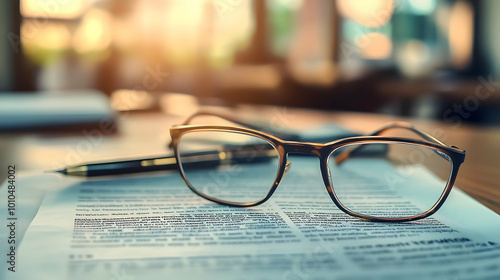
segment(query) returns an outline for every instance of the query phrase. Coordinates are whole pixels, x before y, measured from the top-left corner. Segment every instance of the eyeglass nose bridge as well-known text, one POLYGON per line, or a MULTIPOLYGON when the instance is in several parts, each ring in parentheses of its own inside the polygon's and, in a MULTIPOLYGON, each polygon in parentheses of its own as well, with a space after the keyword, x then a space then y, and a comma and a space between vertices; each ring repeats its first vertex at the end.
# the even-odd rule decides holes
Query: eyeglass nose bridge
MULTIPOLYGON (((332 148, 331 146, 319 143, 296 142, 292 141, 288 141, 282 145, 286 156, 289 154, 300 154, 313 155, 318 157, 320 161, 320 168, 322 176, 323 181, 330 195, 332 196, 331 177, 328 166, 328 156, 331 152, 332 148)), ((291 166, 291 162, 287 161, 283 177, 287 174, 291 166)), ((333 198, 336 205, 337 203, 336 198, 333 198)))
POLYGON ((286 154, 301 154, 314 155, 320 158, 323 153, 323 150, 325 146, 324 144, 317 143, 295 142, 290 141, 290 142, 285 143, 284 148, 286 154))

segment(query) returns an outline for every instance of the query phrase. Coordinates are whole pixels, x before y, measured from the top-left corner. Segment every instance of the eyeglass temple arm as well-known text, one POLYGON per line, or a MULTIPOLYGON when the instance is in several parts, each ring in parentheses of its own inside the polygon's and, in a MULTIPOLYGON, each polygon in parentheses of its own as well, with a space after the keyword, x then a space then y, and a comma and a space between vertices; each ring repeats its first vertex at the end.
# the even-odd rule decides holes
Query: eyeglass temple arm
MULTIPOLYGON (((403 122, 394 122, 388 124, 368 135, 371 136, 377 136, 382 134, 388 130, 393 129, 406 129, 411 131, 420 136, 427 141, 445 146, 449 146, 443 142, 431 135, 424 131, 418 129, 409 123, 403 122)), ((347 151, 342 152, 335 157, 335 163, 340 164, 350 157, 352 153, 353 153, 363 146, 359 146, 347 151)))
POLYGON ((214 116, 243 126, 252 129, 258 130, 261 128, 259 127, 243 121, 229 114, 204 110, 202 110, 195 113, 186 119, 186 121, 181 125, 187 125, 195 118, 199 116, 214 116))
MULTIPOLYGON (((261 130, 262 128, 243 121, 229 114, 228 114, 206 110, 202 110, 193 114, 186 119, 181 125, 189 125, 191 121, 195 118, 199 116, 214 116, 231 122, 245 127, 248 128, 256 130, 261 130)), ((169 148, 173 148, 173 141, 171 141, 168 146, 169 148)))

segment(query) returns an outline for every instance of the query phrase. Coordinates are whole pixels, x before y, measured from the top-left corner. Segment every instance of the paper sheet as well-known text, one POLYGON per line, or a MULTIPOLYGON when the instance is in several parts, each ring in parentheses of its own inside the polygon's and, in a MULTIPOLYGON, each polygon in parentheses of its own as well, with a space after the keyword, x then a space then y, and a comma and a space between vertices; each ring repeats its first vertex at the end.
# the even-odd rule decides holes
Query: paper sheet
MULTIPOLYGON (((305 157, 292 159, 293 167, 272 198, 261 206, 249 208, 238 208, 223 206, 204 200, 190 191, 177 173, 156 176, 110 179, 95 179, 72 183, 69 187, 47 193, 37 215, 26 233, 19 249, 16 270, 13 274, 2 266, 3 279, 280 279, 500 279, 500 217, 455 188, 444 206, 432 217, 409 223, 378 223, 359 220, 339 211, 329 197, 321 180, 317 160, 305 157)), ((438 180, 421 170, 416 170, 410 177, 425 185, 438 180)))

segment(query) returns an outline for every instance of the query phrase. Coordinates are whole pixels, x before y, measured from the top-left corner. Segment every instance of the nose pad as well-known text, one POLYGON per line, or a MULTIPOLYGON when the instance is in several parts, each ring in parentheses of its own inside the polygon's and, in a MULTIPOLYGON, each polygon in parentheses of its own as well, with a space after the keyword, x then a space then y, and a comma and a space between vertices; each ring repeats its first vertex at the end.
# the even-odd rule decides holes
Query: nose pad
POLYGON ((290 161, 287 161, 286 164, 283 176, 283 178, 287 175, 288 171, 289 171, 292 164, 290 161))

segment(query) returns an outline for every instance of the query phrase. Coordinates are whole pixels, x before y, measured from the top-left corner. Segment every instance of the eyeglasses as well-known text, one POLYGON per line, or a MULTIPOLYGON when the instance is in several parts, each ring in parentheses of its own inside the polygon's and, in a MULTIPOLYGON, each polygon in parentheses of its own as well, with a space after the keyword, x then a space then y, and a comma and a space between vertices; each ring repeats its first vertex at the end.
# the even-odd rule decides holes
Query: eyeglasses
MULTIPOLYGON (((410 124, 401 122, 391 123, 366 136, 350 137, 323 144, 282 140, 275 136, 250 128, 216 125, 189 125, 190 121, 197 115, 207 115, 200 113, 188 119, 183 125, 175 126, 170 129, 172 139, 171 143, 182 178, 193 192, 206 199, 220 204, 241 207, 257 206, 267 201, 276 190, 280 182, 289 171, 292 164, 288 159, 289 154, 303 154, 316 156, 319 160, 323 183, 333 203, 342 211, 352 216, 369 221, 396 222, 412 221, 430 216, 442 206, 453 186, 460 166, 465 159, 465 151, 455 146, 449 146, 427 133, 417 129, 410 124), (403 129, 420 136, 423 140, 398 137, 379 136, 388 130, 403 129), (444 180, 437 179, 435 174, 441 176, 444 180)), ((243 125, 230 116, 218 116, 243 125)))

